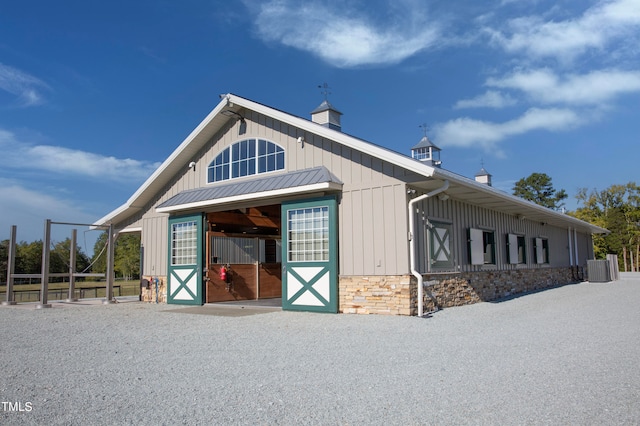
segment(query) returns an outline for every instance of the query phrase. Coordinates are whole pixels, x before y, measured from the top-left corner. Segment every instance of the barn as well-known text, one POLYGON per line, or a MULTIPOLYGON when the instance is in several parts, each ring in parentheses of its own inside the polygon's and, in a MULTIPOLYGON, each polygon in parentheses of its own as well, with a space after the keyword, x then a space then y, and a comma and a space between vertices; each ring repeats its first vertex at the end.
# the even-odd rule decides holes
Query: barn
POLYGON ((279 299, 284 310, 326 312, 419 315, 441 308, 491 300, 533 290, 582 280, 587 260, 593 258, 592 235, 606 230, 556 211, 550 210, 491 187, 491 176, 483 167, 473 179, 445 170, 439 157, 440 149, 425 136, 413 148, 409 156, 341 132, 341 113, 325 99, 306 119, 233 94, 226 94, 208 115, 124 204, 97 221, 95 225, 113 225, 114 233, 140 233, 142 274, 153 285, 143 292, 144 300, 189 305, 239 300, 279 299))

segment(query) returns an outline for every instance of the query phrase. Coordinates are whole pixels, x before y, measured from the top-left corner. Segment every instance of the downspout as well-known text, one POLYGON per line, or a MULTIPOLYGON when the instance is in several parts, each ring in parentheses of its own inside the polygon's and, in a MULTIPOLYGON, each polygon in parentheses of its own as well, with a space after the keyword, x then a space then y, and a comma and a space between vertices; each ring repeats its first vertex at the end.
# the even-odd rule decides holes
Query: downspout
POLYGON ((579 261, 578 243, 578 239, 577 230, 576 228, 573 229, 574 235, 574 245, 575 255, 574 253, 575 263, 576 267, 578 268, 580 264, 579 261))
MULTIPOLYGON (((418 317, 422 317, 424 313, 423 300, 424 289, 423 288, 423 275, 416 270, 415 247, 415 242, 414 235, 416 234, 415 229, 415 222, 414 205, 423 200, 438 194, 448 189, 449 185, 449 181, 445 180, 442 186, 426 194, 421 195, 410 201, 408 205, 409 223, 410 256, 410 268, 411 274, 418 280, 418 317)), ((429 248, 429 240, 427 237, 426 242, 429 248)), ((429 258, 426 262, 430 262, 429 258)))
POLYGON ((568 248, 569 252, 570 268, 572 277, 571 277, 573 281, 577 280, 578 273, 577 272, 577 267, 574 273, 574 264, 572 238, 572 229, 570 226, 568 229, 568 248))
POLYGON ((571 268, 573 268, 574 264, 573 259, 573 255, 572 236, 572 229, 570 226, 568 229, 568 247, 569 251, 570 263, 571 268))

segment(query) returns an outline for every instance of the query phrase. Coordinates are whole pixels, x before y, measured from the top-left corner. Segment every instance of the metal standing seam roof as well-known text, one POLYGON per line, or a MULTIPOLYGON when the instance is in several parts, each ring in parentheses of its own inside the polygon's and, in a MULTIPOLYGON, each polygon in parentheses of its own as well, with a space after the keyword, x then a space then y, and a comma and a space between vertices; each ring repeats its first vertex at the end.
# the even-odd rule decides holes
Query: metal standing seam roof
POLYGON ((320 105, 311 112, 311 114, 316 114, 314 113, 322 112, 327 110, 331 110, 341 115, 343 114, 339 111, 331 104, 326 100, 324 100, 320 105))
POLYGON ((325 167, 322 166, 314 168, 301 170, 288 173, 242 181, 217 185, 205 188, 188 190, 183 191, 157 206, 158 209, 183 205, 250 194, 301 187, 323 183, 329 183, 342 184, 342 182, 325 167))
POLYGON ((429 140, 427 136, 424 136, 419 142, 419 143, 412 147, 412 150, 420 148, 425 148, 432 147, 437 149, 439 150, 441 149, 434 144, 434 143, 429 140))

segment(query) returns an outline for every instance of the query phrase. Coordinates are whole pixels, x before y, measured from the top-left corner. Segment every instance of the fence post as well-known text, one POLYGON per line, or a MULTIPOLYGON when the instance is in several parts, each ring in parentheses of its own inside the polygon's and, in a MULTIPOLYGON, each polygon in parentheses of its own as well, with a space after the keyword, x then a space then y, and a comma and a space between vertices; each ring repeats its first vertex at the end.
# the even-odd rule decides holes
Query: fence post
POLYGON ((6 296, 6 300, 2 302, 2 305, 15 305, 16 301, 14 300, 13 287, 14 278, 13 276, 15 268, 16 239, 17 225, 12 225, 10 233, 10 237, 8 251, 7 276, 6 296))
POLYGON ((72 234, 70 250, 69 278, 69 288, 67 302, 76 302, 79 300, 75 296, 75 283, 76 261, 76 247, 77 233, 77 229, 72 229, 72 234))
POLYGON ((45 223, 45 228, 43 246, 42 264, 41 277, 41 298, 40 303, 36 305, 36 309, 50 308, 53 306, 47 303, 48 299, 48 286, 49 272, 50 250, 50 236, 51 220, 46 218, 45 223))
POLYGON ((114 303, 113 289, 114 281, 114 268, 115 246, 115 241, 116 239, 114 233, 113 224, 110 224, 108 231, 108 242, 107 263, 106 278, 105 299, 102 304, 109 304, 114 303))

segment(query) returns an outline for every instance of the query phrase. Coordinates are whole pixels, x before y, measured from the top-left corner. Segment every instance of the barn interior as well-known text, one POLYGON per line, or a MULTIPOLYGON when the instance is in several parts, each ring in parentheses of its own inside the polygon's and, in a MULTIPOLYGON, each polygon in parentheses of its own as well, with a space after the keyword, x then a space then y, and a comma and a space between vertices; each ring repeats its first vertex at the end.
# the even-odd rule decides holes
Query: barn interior
POLYGON ((207 218, 206 247, 206 303, 218 302, 280 298, 282 294, 281 204, 263 206, 244 208, 208 213, 207 218))

